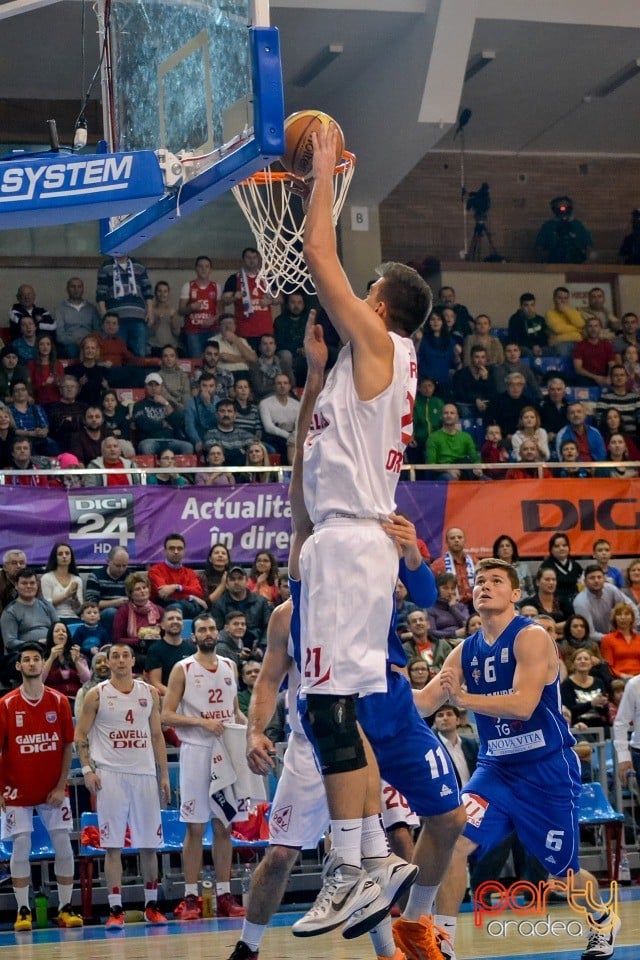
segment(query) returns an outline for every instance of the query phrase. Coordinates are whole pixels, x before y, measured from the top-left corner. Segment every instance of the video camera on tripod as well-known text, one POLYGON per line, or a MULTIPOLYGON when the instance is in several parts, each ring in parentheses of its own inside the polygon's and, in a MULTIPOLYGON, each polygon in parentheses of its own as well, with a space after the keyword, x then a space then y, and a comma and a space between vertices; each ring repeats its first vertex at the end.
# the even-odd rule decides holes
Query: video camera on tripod
POLYGON ((473 213, 476 222, 485 221, 491 205, 490 192, 489 184, 484 181, 478 190, 469 192, 466 201, 466 209, 473 213))

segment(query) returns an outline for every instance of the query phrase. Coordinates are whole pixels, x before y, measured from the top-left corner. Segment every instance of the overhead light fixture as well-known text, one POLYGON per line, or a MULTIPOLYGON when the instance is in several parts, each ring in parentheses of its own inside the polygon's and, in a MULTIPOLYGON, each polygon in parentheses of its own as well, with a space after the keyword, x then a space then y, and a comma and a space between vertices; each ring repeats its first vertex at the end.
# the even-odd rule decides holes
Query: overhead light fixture
POLYGON ((640 73, 640 58, 636 58, 601 84, 589 92, 588 96, 594 98, 603 98, 611 94, 640 73))
POLYGON ((342 55, 344 48, 342 43, 332 43, 323 48, 316 56, 311 59, 308 63, 293 79, 293 85, 299 87, 306 87, 321 73, 342 55))
POLYGON ((496 58, 496 54, 494 50, 483 50, 472 58, 468 63, 466 71, 465 72, 464 79, 465 83, 476 75, 496 58))

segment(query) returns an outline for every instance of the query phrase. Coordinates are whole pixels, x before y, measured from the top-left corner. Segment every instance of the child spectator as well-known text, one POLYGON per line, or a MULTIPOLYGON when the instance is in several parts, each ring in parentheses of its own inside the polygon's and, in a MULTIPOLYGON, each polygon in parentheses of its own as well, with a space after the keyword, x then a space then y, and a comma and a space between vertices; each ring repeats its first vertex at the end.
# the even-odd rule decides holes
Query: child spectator
POLYGON ((577 445, 573 440, 566 440, 561 444, 560 451, 560 461, 564 463, 563 467, 556 471, 557 476, 563 478, 570 478, 577 479, 589 477, 591 474, 587 468, 579 463, 579 453, 577 445))
MULTIPOLYGON (((485 441, 481 448, 481 459, 483 463, 495 464, 502 463, 508 463, 510 458, 506 445, 502 437, 502 431, 499 425, 494 424, 487 427, 485 437, 485 441)), ((488 475, 493 479, 504 479, 507 470, 488 470, 488 475)))
POLYGON ((97 601, 87 600, 81 605, 80 612, 81 625, 74 631, 74 642, 80 645, 81 654, 88 659, 94 656, 102 646, 110 642, 110 634, 100 620, 100 611, 97 601))
POLYGON ((518 461, 522 459, 520 452, 521 446, 526 439, 534 440, 541 455, 539 459, 549 461, 550 453, 547 432, 541 426, 540 413, 532 406, 525 406, 521 412, 518 425, 518 430, 512 435, 512 447, 514 459, 518 461))
POLYGON ((604 574, 606 580, 622 590, 625 585, 623 574, 619 569, 610 565, 611 555, 612 555, 611 546, 608 540, 604 539, 599 539, 594 542, 592 555, 604 574))
POLYGON ((608 716, 610 725, 612 726, 616 718, 621 700, 626 686, 625 681, 621 679, 615 679, 610 683, 608 710, 608 716))
POLYGON ((629 392, 634 393, 640 393, 640 367, 638 347, 630 343, 622 352, 622 361, 627 377, 626 385, 629 392))

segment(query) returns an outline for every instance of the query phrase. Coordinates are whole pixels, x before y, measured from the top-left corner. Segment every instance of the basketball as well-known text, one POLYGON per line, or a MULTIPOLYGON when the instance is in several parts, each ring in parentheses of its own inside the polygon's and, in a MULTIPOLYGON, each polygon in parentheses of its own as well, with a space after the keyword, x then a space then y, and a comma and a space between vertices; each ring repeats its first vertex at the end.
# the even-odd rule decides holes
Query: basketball
POLYGON ((308 177, 312 169, 313 154, 312 133, 317 132, 322 128, 334 124, 339 133, 336 151, 336 164, 340 159, 344 150, 344 136, 340 127, 334 119, 323 112, 312 110, 307 110, 294 113, 285 120, 284 130, 285 138, 285 152, 282 158, 282 163, 288 171, 302 178, 308 177))

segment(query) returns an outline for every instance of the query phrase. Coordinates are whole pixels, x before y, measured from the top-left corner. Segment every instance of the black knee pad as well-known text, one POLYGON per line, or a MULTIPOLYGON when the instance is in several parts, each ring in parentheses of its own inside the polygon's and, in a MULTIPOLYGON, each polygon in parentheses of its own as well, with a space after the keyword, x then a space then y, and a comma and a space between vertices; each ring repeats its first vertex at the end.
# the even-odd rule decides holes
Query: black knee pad
POLYGON ((307 714, 320 760, 323 775, 349 772, 366 767, 367 763, 363 744, 357 724, 355 696, 319 695, 313 694, 307 696, 307 714))

